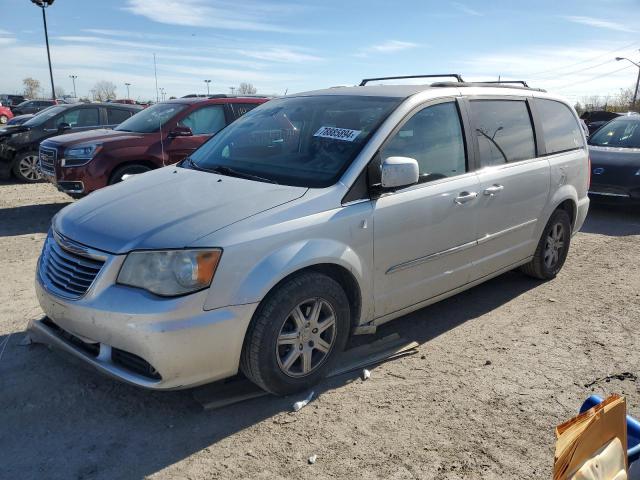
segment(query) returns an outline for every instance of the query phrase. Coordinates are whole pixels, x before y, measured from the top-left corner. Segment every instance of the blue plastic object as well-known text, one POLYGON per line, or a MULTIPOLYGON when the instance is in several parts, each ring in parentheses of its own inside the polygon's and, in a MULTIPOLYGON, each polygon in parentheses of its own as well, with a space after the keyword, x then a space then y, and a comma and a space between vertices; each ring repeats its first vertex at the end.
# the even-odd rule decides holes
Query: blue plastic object
MULTIPOLYGON (((640 422, 627 414, 626 418, 627 420, 627 444, 629 464, 639 459, 640 457, 640 422)), ((584 402, 580 408, 580 414, 604 401, 602 398, 596 395, 592 395, 584 402)))

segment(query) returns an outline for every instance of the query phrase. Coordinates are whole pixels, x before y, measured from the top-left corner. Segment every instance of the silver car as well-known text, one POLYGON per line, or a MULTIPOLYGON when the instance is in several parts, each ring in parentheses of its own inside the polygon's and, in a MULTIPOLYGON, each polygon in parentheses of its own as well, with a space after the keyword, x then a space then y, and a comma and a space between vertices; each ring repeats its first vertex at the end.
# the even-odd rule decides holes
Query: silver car
POLYGON ((242 373, 262 388, 276 394, 286 394, 309 387, 323 377, 352 334, 371 333, 379 325, 450 296, 517 267, 525 273, 544 280, 553 279, 566 261, 572 235, 581 228, 588 209, 589 168, 585 137, 574 109, 565 101, 535 89, 461 83, 442 83, 429 86, 385 85, 334 88, 275 99, 251 111, 215 136, 179 165, 161 168, 99 191, 65 208, 55 217, 37 267, 36 292, 46 317, 29 325, 35 337, 73 353, 101 371, 132 384, 153 389, 182 389, 242 373))

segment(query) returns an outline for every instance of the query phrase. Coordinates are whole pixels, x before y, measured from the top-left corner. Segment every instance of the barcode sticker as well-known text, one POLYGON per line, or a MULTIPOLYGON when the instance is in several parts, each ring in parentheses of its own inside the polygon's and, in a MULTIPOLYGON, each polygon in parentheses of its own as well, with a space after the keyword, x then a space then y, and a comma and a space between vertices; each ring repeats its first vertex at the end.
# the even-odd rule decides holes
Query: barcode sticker
POLYGON ((314 137, 328 138, 333 139, 346 141, 351 142, 355 140, 361 132, 361 130, 354 130, 342 128, 334 127, 330 127, 322 126, 314 135, 314 137))

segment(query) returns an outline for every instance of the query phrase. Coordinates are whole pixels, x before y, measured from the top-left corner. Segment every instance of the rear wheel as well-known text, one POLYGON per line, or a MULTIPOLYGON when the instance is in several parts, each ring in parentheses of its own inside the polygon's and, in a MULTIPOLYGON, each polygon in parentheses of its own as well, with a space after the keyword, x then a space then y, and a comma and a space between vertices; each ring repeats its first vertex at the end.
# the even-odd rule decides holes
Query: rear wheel
POLYGON ((121 182, 129 175, 134 175, 147 172, 152 169, 144 165, 138 164, 132 164, 130 165, 126 165, 117 169, 112 175, 108 185, 110 185, 121 182))
POLYGON ((327 374, 337 354, 344 349, 348 337, 350 322, 350 313, 348 299, 342 287, 332 279, 324 275, 313 272, 299 275, 287 280, 268 296, 259 307, 254 316, 246 336, 241 359, 241 370, 252 381, 265 390, 278 395, 284 395, 307 389, 319 381, 327 374))
POLYGON ((0 115, 0 124, 6 124, 8 121, 8 117, 5 115, 0 115))
POLYGON ((547 280, 552 279, 556 276, 563 266, 567 256, 570 244, 571 236, 571 221, 569 216, 566 211, 558 209, 554 212, 546 225, 538 244, 533 259, 528 263, 522 266, 521 269, 524 273, 535 278, 547 280))
POLYGON ((17 179, 24 182, 31 183, 40 181, 42 178, 39 168, 38 161, 38 152, 29 151, 18 155, 13 164, 13 172, 17 179))

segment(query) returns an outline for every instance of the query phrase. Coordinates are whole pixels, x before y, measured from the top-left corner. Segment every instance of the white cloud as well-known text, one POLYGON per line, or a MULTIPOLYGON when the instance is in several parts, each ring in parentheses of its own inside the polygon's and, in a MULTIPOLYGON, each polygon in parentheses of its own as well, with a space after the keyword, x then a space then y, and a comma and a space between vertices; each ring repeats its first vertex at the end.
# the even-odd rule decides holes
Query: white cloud
POLYGON ((7 31, 7 30, 0 29, 0 35, 12 35, 12 32, 7 31))
POLYGON ((275 4, 269 5, 251 1, 239 2, 234 2, 226 0, 166 0, 162 1, 154 0, 128 0, 127 5, 124 9, 132 13, 143 16, 155 22, 174 25, 197 27, 204 27, 216 29, 254 31, 289 33, 308 33, 308 31, 290 28, 265 20, 265 18, 275 19, 287 16, 304 8, 294 4, 275 4))
POLYGON ((254 50, 242 49, 236 51, 236 53, 249 57, 265 61, 286 62, 291 63, 314 62, 324 60, 320 57, 289 48, 285 47, 273 47, 271 48, 263 48, 254 50))
POLYGON ((395 40, 390 40, 383 43, 379 44, 372 45, 368 47, 362 49, 354 55, 360 57, 367 57, 373 53, 390 53, 397 52, 414 48, 418 46, 418 44, 411 42, 395 40))
POLYGON ((564 18, 569 21, 575 23, 581 24, 593 27, 612 30, 616 31, 634 33, 638 31, 628 26, 623 24, 591 17, 583 16, 565 16, 564 18))
POLYGON ((457 2, 453 2, 452 1, 451 6, 457 10, 468 15, 475 16, 482 16, 484 15, 480 12, 464 4, 457 2))

